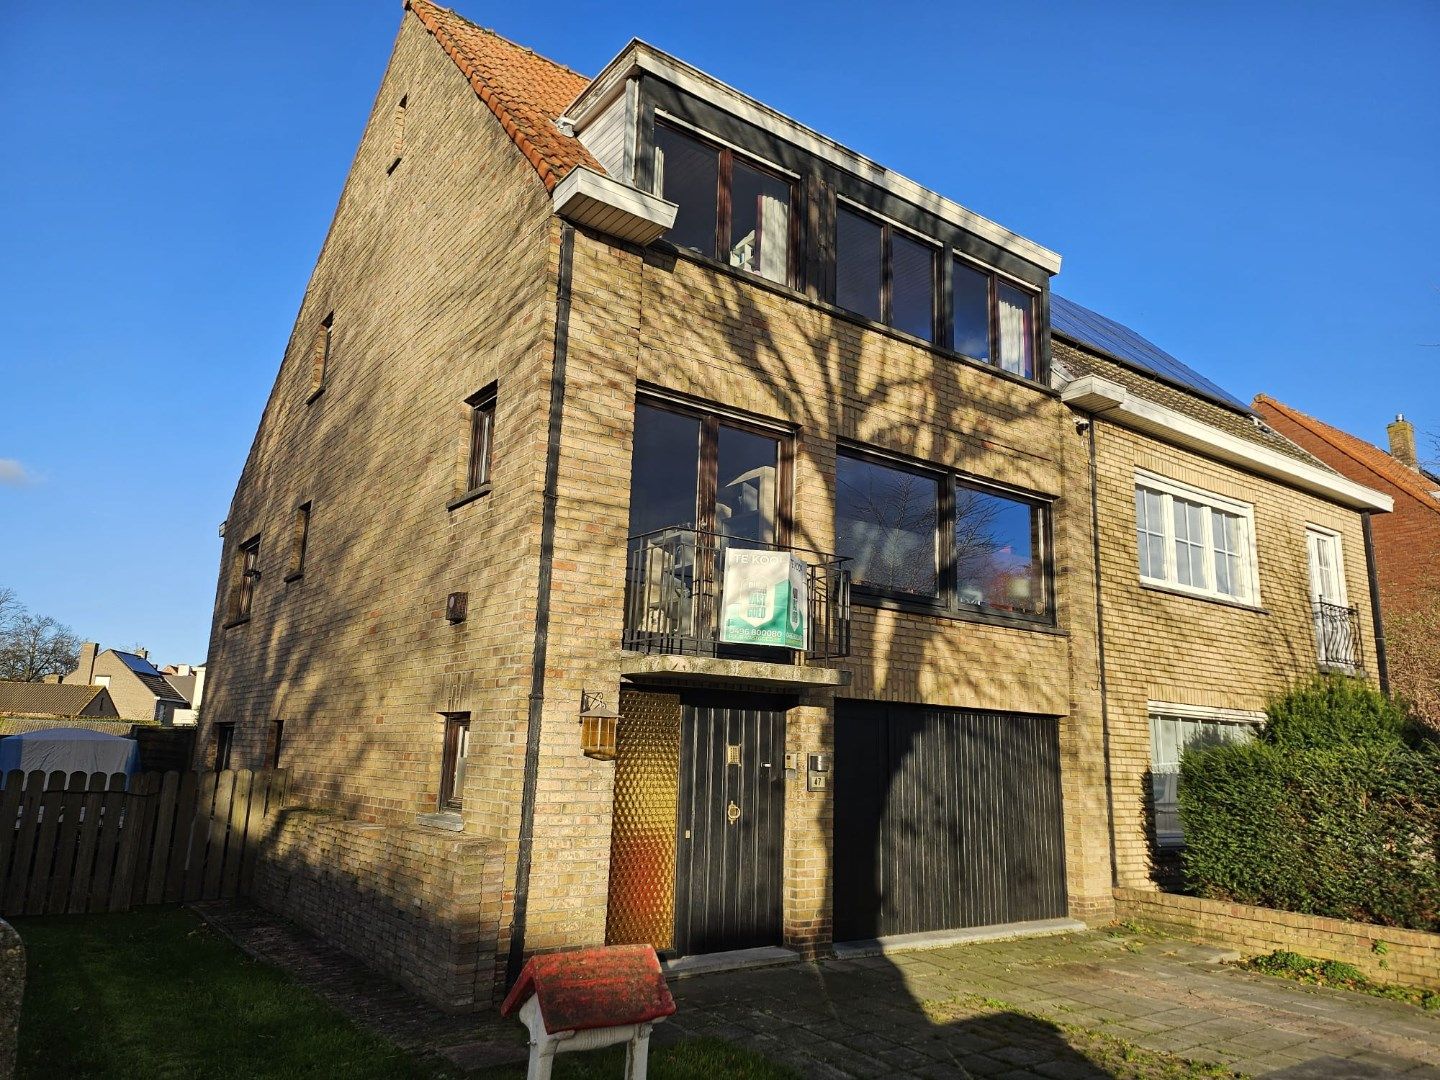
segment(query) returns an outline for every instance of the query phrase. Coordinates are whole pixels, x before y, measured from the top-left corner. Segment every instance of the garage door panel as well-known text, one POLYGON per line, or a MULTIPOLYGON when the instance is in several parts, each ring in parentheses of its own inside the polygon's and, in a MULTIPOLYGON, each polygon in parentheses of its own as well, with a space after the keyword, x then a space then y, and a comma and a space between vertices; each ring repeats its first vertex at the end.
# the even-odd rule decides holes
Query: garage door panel
POLYGON ((1065 914, 1065 899, 1057 724, 1050 718, 878 703, 840 702, 836 713, 835 937, 844 940, 1054 917, 1065 914))

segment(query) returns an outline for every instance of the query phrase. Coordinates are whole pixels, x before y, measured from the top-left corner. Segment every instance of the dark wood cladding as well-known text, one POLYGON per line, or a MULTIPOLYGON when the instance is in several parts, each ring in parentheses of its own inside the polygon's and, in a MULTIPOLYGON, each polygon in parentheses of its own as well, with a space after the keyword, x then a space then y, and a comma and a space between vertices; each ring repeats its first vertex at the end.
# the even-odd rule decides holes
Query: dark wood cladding
POLYGON ((676 839, 675 949, 681 955, 781 944, 782 934, 782 862, 784 827, 784 762, 785 700, 756 695, 687 696, 681 722, 680 779, 676 839), (727 748, 739 746, 739 764, 727 763, 727 748), (733 804, 735 821, 726 817, 733 804))
POLYGON ((966 711, 876 702, 842 701, 836 709, 834 920, 837 941, 1063 917, 1067 911, 1057 720, 1047 717, 966 711))

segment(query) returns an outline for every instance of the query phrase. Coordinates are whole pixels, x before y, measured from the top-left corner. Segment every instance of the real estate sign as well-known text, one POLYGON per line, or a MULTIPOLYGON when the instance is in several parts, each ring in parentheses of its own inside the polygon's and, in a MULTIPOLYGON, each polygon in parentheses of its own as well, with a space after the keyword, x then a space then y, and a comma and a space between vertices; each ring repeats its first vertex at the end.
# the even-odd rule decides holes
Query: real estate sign
POLYGON ((806 648, 808 608, 807 564, 789 553, 728 548, 725 552, 720 637, 723 643, 754 644, 796 649, 806 648))

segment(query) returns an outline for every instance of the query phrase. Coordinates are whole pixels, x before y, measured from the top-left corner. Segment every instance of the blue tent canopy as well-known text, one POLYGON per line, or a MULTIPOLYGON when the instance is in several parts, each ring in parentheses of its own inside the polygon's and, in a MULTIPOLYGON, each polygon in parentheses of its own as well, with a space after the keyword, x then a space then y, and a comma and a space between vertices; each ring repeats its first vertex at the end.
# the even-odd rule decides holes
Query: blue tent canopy
POLYGON ((54 772, 114 773, 119 772, 132 776, 139 772, 139 749, 135 739, 79 728, 56 728, 14 735, 0 739, 0 782, 10 770, 54 772))

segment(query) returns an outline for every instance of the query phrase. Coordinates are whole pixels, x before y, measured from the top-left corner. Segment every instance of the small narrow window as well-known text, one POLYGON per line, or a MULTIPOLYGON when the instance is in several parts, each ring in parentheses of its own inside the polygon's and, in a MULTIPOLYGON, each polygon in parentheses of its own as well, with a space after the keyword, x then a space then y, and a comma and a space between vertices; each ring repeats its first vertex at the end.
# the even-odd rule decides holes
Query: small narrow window
POLYGON ((328 364, 331 354, 334 313, 330 312, 322 321, 316 332, 312 345, 312 373, 309 399, 313 400, 324 388, 328 364))
POLYGON ((836 223, 836 305, 930 342, 934 339, 935 252, 929 245, 889 225, 839 205, 836 223))
POLYGON ((487 488, 491 481, 491 467, 496 399, 496 389, 493 385, 466 400, 471 409, 466 478, 466 491, 471 492, 487 488))
POLYGON ((406 110, 408 102, 408 95, 401 97, 395 108, 392 123, 392 159, 387 169, 387 175, 393 173, 400 163, 404 149, 404 130, 406 110))
POLYGON ((443 748, 439 804, 442 809, 458 810, 462 808, 470 723, 470 713, 442 713, 444 720, 443 748))
POLYGON ((274 722, 273 739, 273 744, 271 756, 271 768, 279 768, 281 763, 281 752, 284 728, 284 719, 278 719, 274 722))
POLYGON ((285 581, 291 581, 302 577, 304 573, 311 516, 312 503, 308 501, 295 508, 290 562, 285 581))
POLYGON ((215 765, 215 771, 219 772, 229 770, 231 766, 234 737, 234 723, 229 723, 216 724, 215 731, 216 742, 215 765))
POLYGON ((231 623, 242 622, 250 618, 254 595, 255 585, 260 576, 259 564, 260 536, 257 535, 239 546, 236 552, 234 578, 231 595, 231 623))

